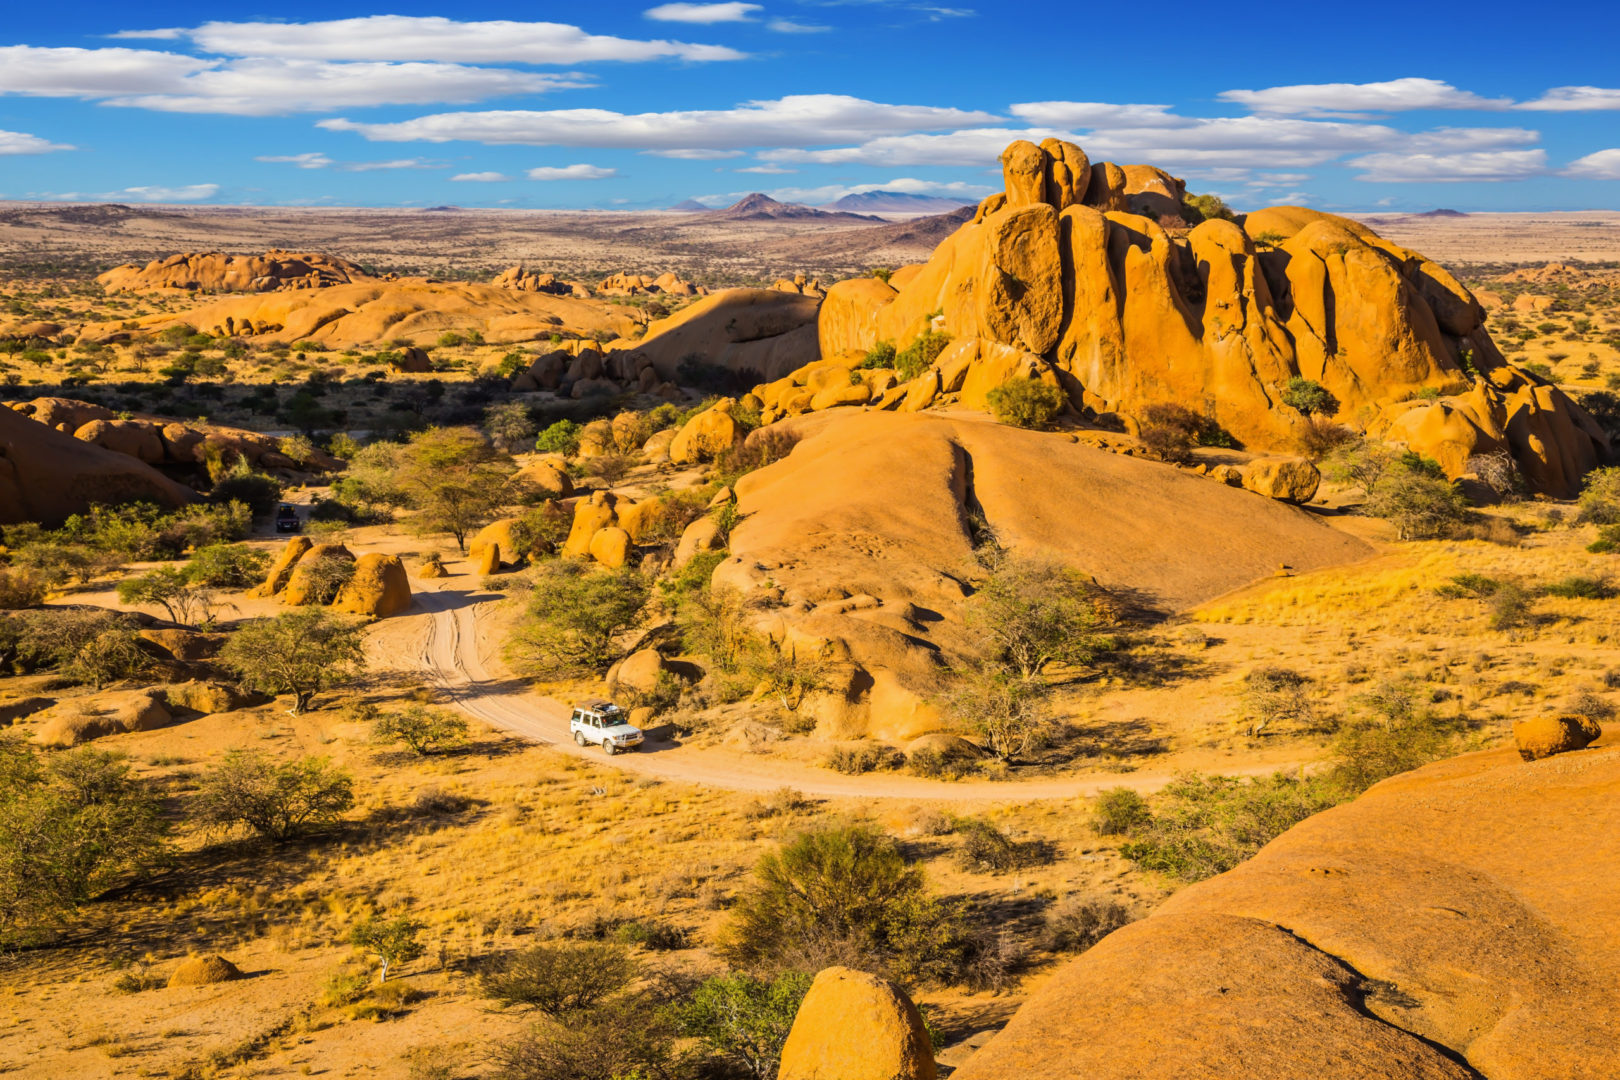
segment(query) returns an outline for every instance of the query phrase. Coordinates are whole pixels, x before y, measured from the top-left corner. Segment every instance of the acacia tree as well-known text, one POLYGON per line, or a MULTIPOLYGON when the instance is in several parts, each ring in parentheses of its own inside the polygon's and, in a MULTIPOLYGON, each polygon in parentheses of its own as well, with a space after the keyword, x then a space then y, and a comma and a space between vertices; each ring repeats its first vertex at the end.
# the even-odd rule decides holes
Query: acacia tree
POLYGON ((425 948, 418 938, 425 925, 420 922, 404 916, 388 920, 374 914, 354 926, 349 935, 349 942, 376 956, 380 962, 378 982, 385 982, 391 966, 416 959, 423 955, 425 948))
POLYGON ((355 621, 339 619, 323 611, 300 611, 252 621, 232 634, 219 654, 220 663, 233 672, 246 688, 271 695, 293 694, 292 715, 304 713, 317 694, 352 677, 363 658, 360 627, 355 621))
POLYGON ((484 434, 470 427, 432 428, 414 435, 402 453, 399 479, 411 506, 418 512, 414 524, 423 531, 449 533, 464 553, 466 537, 492 519, 507 497, 507 481, 516 468, 508 455, 497 451, 484 434))
POLYGON ((1022 755, 1045 741, 1048 717, 1046 685, 1038 678, 1018 677, 1006 672, 984 668, 971 673, 946 700, 946 711, 980 735, 998 759, 1006 760, 1022 755))
POLYGON ((85 746, 47 757, 17 736, 0 736, 0 947, 8 947, 37 939, 122 877, 162 858, 169 828, 159 813, 159 800, 149 784, 132 775, 125 756, 85 746))
POLYGON ((551 677, 601 672, 619 658, 618 636, 635 625, 650 595, 646 577, 628 567, 612 572, 590 569, 574 561, 548 561, 536 573, 528 618, 519 627, 510 646, 513 658, 539 675, 551 677))
POLYGON ((1109 621, 1100 600, 1100 590, 1080 572, 1058 565, 1009 553, 998 556, 989 575, 969 603, 967 622, 987 636, 1001 659, 1014 666, 1025 680, 1035 677, 1047 663, 1085 664, 1114 645, 1106 630, 1109 621))
POLYGON ((260 750, 233 750, 203 779, 196 818, 217 829, 228 830, 244 827, 264 838, 278 842, 286 841, 312 827, 333 822, 354 805, 353 778, 324 758, 310 757, 276 763, 260 750))
POLYGON ((210 622, 214 595, 212 589, 201 583, 186 569, 174 567, 159 567, 139 577, 127 579, 118 584, 117 593, 121 602, 128 604, 156 604, 164 608, 172 622, 189 627, 195 627, 210 622))

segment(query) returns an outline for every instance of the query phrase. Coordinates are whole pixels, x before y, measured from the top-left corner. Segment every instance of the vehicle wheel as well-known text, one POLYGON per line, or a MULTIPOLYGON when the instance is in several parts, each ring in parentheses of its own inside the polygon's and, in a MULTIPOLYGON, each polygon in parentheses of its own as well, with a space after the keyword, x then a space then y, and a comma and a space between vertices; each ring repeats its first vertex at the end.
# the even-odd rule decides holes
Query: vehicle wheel
POLYGON ((577 746, 584 748, 586 745, 586 740, 582 732, 575 731, 573 735, 574 740, 577 746))
POLYGON ((605 740, 602 742, 602 748, 605 754, 612 757, 616 752, 616 748, 612 744, 605 740))

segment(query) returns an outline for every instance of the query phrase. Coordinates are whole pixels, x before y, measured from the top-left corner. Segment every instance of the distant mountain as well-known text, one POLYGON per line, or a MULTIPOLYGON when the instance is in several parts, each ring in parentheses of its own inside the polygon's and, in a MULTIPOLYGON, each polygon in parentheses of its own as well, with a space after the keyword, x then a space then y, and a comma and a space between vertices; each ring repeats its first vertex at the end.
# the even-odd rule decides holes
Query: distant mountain
POLYGON ((440 205, 423 208, 422 212, 427 213, 458 212, 463 208, 451 205, 440 205))
POLYGON ((1425 218, 1463 218, 1469 216, 1467 213, 1458 211, 1451 209, 1441 208, 1426 212, 1411 215, 1411 216, 1425 218))
POLYGON ((971 203, 965 200, 895 191, 874 191, 847 195, 826 206, 829 210, 874 214, 893 213, 941 214, 956 210, 971 203))
POLYGON ((712 208, 701 203, 693 199, 687 199, 668 208, 673 211, 704 212, 709 212, 712 208))
POLYGON ((750 194, 730 207, 714 212, 719 216, 732 220, 744 221, 821 219, 828 221, 868 222, 882 222, 881 218, 844 212, 822 210, 798 204, 783 203, 757 192, 750 194))

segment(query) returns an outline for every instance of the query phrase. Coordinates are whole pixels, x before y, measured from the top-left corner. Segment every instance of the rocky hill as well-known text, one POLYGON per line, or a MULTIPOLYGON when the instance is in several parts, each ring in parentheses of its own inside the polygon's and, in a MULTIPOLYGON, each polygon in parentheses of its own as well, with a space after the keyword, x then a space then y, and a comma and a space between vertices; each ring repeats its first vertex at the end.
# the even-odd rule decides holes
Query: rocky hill
POLYGON ((819 209, 798 204, 783 203, 761 193, 752 193, 731 206, 714 212, 716 217, 730 220, 745 221, 815 219, 831 221, 866 222, 881 222, 883 219, 874 216, 819 209))
POLYGON ((846 195, 823 208, 830 210, 869 214, 897 213, 930 215, 949 213, 971 204, 970 200, 961 200, 897 191, 871 191, 846 195))
POLYGON ((1173 234, 1150 215, 1179 205, 1180 182, 1152 167, 1092 163, 1077 145, 1050 140, 1013 143, 1002 156, 1005 190, 982 201, 973 219, 942 242, 926 265, 898 270, 887 282, 865 277, 831 288, 818 320, 821 357, 852 364, 882 340, 902 347, 930 329, 1027 354, 1061 383, 1078 409, 1130 417, 1156 402, 1173 402, 1193 408, 1253 450, 1292 449, 1307 418, 1282 402, 1282 387, 1294 376, 1317 381, 1334 395, 1340 419, 1401 440, 1460 475, 1473 454, 1508 450, 1536 490, 1568 496, 1608 446, 1599 427, 1554 385, 1505 361, 1484 327, 1484 310, 1444 268, 1380 238, 1360 223, 1303 208, 1277 207, 1250 214, 1243 224, 1213 219, 1173 234))
POLYGON ((141 265, 127 264, 113 268, 95 279, 110 294, 172 289, 210 293, 233 292, 263 293, 297 289, 309 289, 374 280, 356 265, 336 256, 273 250, 260 255, 235 255, 216 252, 177 254, 141 265))

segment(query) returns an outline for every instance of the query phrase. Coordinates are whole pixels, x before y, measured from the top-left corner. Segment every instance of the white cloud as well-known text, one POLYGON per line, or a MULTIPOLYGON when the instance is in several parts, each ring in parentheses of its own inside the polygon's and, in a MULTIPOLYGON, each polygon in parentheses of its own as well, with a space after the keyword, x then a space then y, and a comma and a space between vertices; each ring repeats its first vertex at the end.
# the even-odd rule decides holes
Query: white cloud
POLYGON ((219 184, 205 183, 177 187, 149 186, 130 187, 117 192, 110 193, 103 197, 111 199, 143 202, 186 203, 205 201, 213 197, 220 189, 219 184))
POLYGON ((744 156, 744 151, 738 150, 680 149, 658 150, 642 150, 643 154, 671 159, 700 161, 730 159, 744 156))
POLYGON ((771 19, 767 24, 767 28, 773 32, 793 34, 813 34, 831 31, 832 27, 828 26, 802 23, 792 19, 782 18, 771 19))
POLYGON ((53 143, 46 139, 30 134, 0 130, 0 156, 27 155, 72 150, 76 148, 66 144, 53 143))
POLYGON ((940 107, 881 104, 844 95, 818 94, 748 102, 728 110, 699 110, 628 114, 599 109, 537 111, 505 110, 433 114, 397 123, 363 123, 342 119, 321 121, 318 126, 331 130, 356 132, 371 141, 475 141, 493 144, 670 150, 715 150, 759 146, 801 146, 867 139, 884 132, 949 129, 994 120, 989 114, 940 107))
MULTIPOLYGON (((850 194, 862 194, 875 191, 895 192, 961 198, 963 205, 975 202, 997 188, 961 182, 945 182, 901 177, 883 182, 850 185, 834 184, 805 188, 780 188, 765 193, 778 201, 818 205, 829 203, 850 194)), ((697 201, 725 205, 735 201, 746 193, 700 196, 697 201)))
POLYGON ((1521 180, 1544 173, 1546 169, 1546 151, 1539 149, 1531 150, 1467 152, 1444 154, 1418 153, 1375 153, 1352 159, 1346 164, 1365 170, 1357 179, 1372 182, 1427 182, 1504 181, 1521 180))
POLYGON ((408 158, 369 162, 355 162, 342 165, 343 171, 366 172, 384 170, 415 169, 429 169, 447 167, 438 163, 419 158, 408 158))
POLYGON ((466 173, 456 175, 449 178, 453 182, 479 182, 484 183, 509 181, 511 178, 499 172, 488 171, 484 172, 466 173))
POLYGON ((1620 89, 1585 86, 1567 86, 1549 89, 1540 98, 1518 104, 1515 108, 1525 110, 1562 112, 1620 110, 1620 89))
POLYGON ((1386 112, 1439 109, 1466 109, 1485 110, 1502 109, 1513 105, 1510 99, 1491 99, 1458 89, 1443 81, 1426 78, 1410 77, 1381 82, 1310 84, 1282 86, 1258 90, 1233 89, 1218 94, 1219 99, 1242 105, 1259 114, 1347 117, 1360 112, 1386 112))
POLYGON ((434 16, 377 15, 309 23, 211 22, 185 33, 208 52, 234 56, 270 56, 338 60, 424 60, 476 63, 504 62, 571 65, 599 61, 648 61, 659 60, 714 61, 742 59, 746 54, 727 47, 662 40, 636 40, 588 33, 578 27, 560 23, 499 20, 467 22, 434 16))
POLYGON ((781 175, 797 173, 797 170, 772 164, 761 165, 736 169, 735 172, 746 174, 781 175))
POLYGON ((643 12, 644 16, 651 20, 706 25, 715 23, 752 21, 753 14, 764 9, 759 4, 739 2, 699 3, 673 2, 659 5, 643 12))
POLYGON ((440 63, 336 63, 319 60, 252 57, 226 61, 151 50, 117 48, 95 49, 0 46, 0 94, 84 98, 112 105, 172 112, 265 115, 394 104, 470 103, 490 98, 589 85, 583 75, 551 74, 440 63))
POLYGON ((114 39, 171 40, 177 40, 186 36, 187 32, 185 28, 176 27, 142 30, 129 30, 116 32, 107 36, 114 39))
POLYGON ((294 155, 271 155, 254 157, 255 161, 267 163, 283 163, 296 165, 299 169, 322 169, 333 165, 333 159, 322 153, 316 152, 308 152, 294 155))
POLYGON ((1190 120, 1171 114, 1173 106, 1153 104, 1116 104, 1092 102, 1046 101, 1010 105, 1009 112, 1033 126, 1062 129, 1080 129, 1113 126, 1135 128, 1165 126, 1185 126, 1190 120))
POLYGON ((596 180, 608 178, 616 175, 616 170, 583 163, 560 167, 539 167, 528 170, 526 175, 533 180, 546 181, 569 180, 596 180))
POLYGON ((1572 162, 1562 171, 1562 175, 1574 178, 1620 180, 1620 149, 1605 149, 1585 156, 1572 162))
POLYGON ((764 160, 825 164, 863 164, 883 166, 946 165, 992 167, 1008 143, 1017 139, 1027 139, 1038 142, 1048 136, 1073 137, 1059 129, 969 128, 944 134, 907 134, 878 136, 859 145, 821 149, 788 148, 767 150, 759 155, 764 160))

